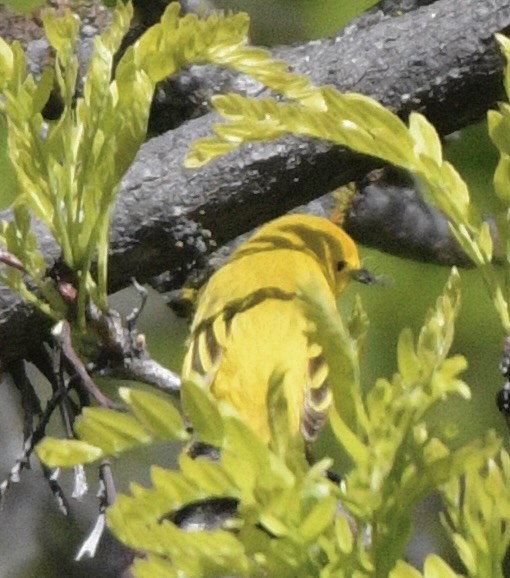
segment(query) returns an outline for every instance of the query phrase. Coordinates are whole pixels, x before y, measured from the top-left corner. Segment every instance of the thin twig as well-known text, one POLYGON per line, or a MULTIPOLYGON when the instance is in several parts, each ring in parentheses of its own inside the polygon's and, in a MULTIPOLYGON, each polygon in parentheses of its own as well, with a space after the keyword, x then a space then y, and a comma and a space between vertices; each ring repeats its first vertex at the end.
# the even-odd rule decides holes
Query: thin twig
POLYGON ((58 389, 52 396, 48 402, 42 414, 39 422, 30 436, 26 439, 24 443, 22 456, 16 460, 15 464, 11 469, 6 479, 0 485, 0 508, 2 507, 7 491, 12 483, 19 482, 21 472, 29 466, 29 461, 35 447, 40 440, 44 437, 46 428, 53 413, 59 404, 64 392, 58 389))
POLYGON ((58 331, 53 332, 57 338, 65 360, 79 377, 86 390, 92 395, 101 406, 113 409, 119 409, 119 406, 112 401, 106 396, 102 392, 95 384, 88 373, 86 367, 76 353, 72 345, 71 336, 71 331, 69 323, 65 320, 58 323, 58 331))
POLYGON ((148 291, 142 285, 138 283, 134 276, 131 281, 141 300, 140 306, 137 308, 133 308, 130 314, 126 316, 126 322, 128 330, 131 333, 135 331, 138 320, 145 307, 147 301, 148 295, 148 291))
POLYGON ((106 526, 106 509, 113 504, 116 498, 116 490, 110 464, 108 460, 103 460, 99 467, 99 487, 97 495, 99 502, 99 513, 95 524, 91 532, 82 545, 75 559, 78 561, 86 557, 91 559, 95 556, 98 546, 106 526))
POLYGON ((44 476, 48 483, 52 494, 55 500, 60 511, 66 516, 68 515, 70 510, 69 505, 64 492, 61 487, 58 480, 60 473, 60 468, 53 469, 41 464, 44 476))

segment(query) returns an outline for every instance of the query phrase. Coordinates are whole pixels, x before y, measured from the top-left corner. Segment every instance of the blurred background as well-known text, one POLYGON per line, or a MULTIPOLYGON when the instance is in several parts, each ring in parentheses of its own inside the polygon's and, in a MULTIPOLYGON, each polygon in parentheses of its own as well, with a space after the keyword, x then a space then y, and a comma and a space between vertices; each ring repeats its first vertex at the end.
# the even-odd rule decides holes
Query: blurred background
MULTIPOLYGON (((66 519, 60 514, 44 480, 39 465, 33 460, 33 469, 23 472, 20 483, 10 488, 0 519, 0 578, 91 577, 113 578, 118 575, 115 569, 106 567, 103 556, 88 562, 73 562, 73 558, 94 524, 97 514, 97 468, 88 468, 89 494, 82 502, 71 502, 72 515, 66 519)), ((363 382, 368 389, 379 376, 391 378, 396 369, 396 346, 399 333, 405 327, 411 327, 417 335, 428 309, 433 306, 448 277, 449 269, 407 261, 360 247, 364 265, 373 272, 384 275, 392 281, 385 286, 351 286, 342 302, 342 310, 348 315, 356 292, 360 293, 370 320, 370 329, 362 370, 363 382)), ((453 353, 462 353, 470 364, 463 377, 472 388, 473 398, 469 403, 456 398, 442 406, 435 419, 453 424, 458 430, 459 442, 481 436, 488 429, 493 428, 506 439, 508 432, 496 408, 494 399, 503 382, 498 370, 503 336, 483 283, 476 271, 462 271, 463 305, 457 327, 453 353)), ((222 7, 245 9, 253 14, 253 42, 271 45, 327 35, 340 28, 347 19, 373 2, 326 0, 315 2, 304 0, 221 0, 222 7)), ((492 188, 492 176, 497 159, 496 151, 487 137, 485 122, 448 137, 446 145, 447 155, 468 182, 473 198, 484 213, 496 213, 501 210, 492 188)), ((184 321, 175 317, 156 293, 151 292, 151 299, 140 320, 140 331, 145 332, 151 354, 162 363, 178 372, 185 349, 187 327, 184 321)), ((7 378, 3 378, 0 394, 0 482, 5 477, 22 450, 22 419, 19 396, 7 378)), ((172 466, 179 448, 167 445, 129 453, 112 465, 119 492, 127 489, 131 480, 149 484, 149 464, 172 466)), ((444 538, 438 523, 434 500, 432 499, 418 510, 420 532, 416 535, 409 556, 418 564, 422 555, 431 551, 442 551, 444 538)), ((113 306, 126 313, 138 304, 138 297, 134 291, 126 290, 112 297, 113 306)), ((317 445, 317 455, 330 453, 326 430, 317 445)), ((61 476, 66 490, 70 496, 72 479, 65 471, 61 476)), ((107 392, 114 397, 117 384, 103 383, 107 392)), ((48 397, 49 389, 41 380, 40 393, 48 397)), ((115 547, 110 541, 104 548, 115 547)), ((58 434, 58 428, 48 433, 58 434)))

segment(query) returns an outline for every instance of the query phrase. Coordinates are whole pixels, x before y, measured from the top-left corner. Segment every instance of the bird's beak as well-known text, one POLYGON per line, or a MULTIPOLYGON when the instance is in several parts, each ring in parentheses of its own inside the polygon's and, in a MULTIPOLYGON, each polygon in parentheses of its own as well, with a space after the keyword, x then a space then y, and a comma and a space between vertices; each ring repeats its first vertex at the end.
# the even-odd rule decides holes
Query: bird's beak
POLYGON ((358 282, 369 285, 376 284, 378 281, 377 277, 371 273, 367 269, 362 268, 352 271, 352 279, 358 282))

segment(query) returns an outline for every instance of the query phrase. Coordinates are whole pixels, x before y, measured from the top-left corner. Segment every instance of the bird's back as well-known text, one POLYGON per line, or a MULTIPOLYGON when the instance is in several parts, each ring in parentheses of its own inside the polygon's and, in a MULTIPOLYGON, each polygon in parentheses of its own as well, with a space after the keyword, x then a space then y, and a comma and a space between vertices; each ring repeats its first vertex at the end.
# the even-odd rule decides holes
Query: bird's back
POLYGON ((205 378, 215 396, 230 403, 241 413, 251 426, 265 441, 269 441, 269 420, 266 400, 270 381, 279 377, 284 380, 284 389, 289 409, 289 426, 294 433, 299 432, 307 386, 311 380, 309 364, 320 365, 310 360, 320 356, 320 348, 309 343, 307 335, 307 321, 297 297, 298 288, 311 276, 324 285, 326 296, 331 294, 317 262, 310 256, 294 250, 283 249, 273 251, 270 256, 263 254, 254 254, 227 264, 212 277, 201 300, 192 328, 191 345, 184 363, 183 376, 190 379, 205 378))
POLYGON ((302 433, 309 439, 313 439, 326 417, 331 397, 326 381, 328 369, 321 355, 321 348, 309 340, 309 322, 298 297, 301 288, 313 286, 332 310, 336 307, 335 301, 360 265, 356 245, 345 232, 326 219, 307 215, 293 215, 283 217, 265 225, 252 237, 237 249, 229 262, 214 274, 200 296, 191 331, 190 346, 184 361, 183 378, 205 383, 218 399, 229 401, 266 442, 270 439, 270 423, 267 396, 270 385, 276 379, 282 379, 289 410, 290 433, 302 433))

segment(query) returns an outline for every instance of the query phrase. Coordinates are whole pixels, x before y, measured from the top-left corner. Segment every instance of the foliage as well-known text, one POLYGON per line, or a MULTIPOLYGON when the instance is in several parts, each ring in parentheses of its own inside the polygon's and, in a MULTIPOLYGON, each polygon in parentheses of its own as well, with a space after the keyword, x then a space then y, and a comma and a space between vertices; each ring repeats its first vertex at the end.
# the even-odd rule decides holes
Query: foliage
POLYGON ((77 324, 84 329, 86 305, 90 299, 105 312, 107 307, 108 241, 110 215, 119 184, 145 137, 151 99, 156 83, 191 63, 215 62, 239 67, 249 71, 253 65, 251 59, 257 50, 245 47, 248 21, 244 14, 227 17, 213 15, 204 21, 191 14, 179 19, 179 4, 169 4, 160 22, 145 33, 134 46, 128 48, 114 69, 115 56, 132 17, 132 5, 120 3, 115 11, 112 26, 95 40, 95 50, 90 62, 80 96, 76 96, 78 77, 78 61, 75 52, 79 23, 71 13, 57 19, 50 11, 44 18, 46 34, 56 53, 55 70, 47 68, 38 82, 27 71, 26 58, 19 44, 9 45, 0 38, 0 90, 3 95, 0 111, 7 125, 9 153, 16 175, 16 186, 2 192, 3 207, 14 200, 14 220, 1 223, 0 242, 7 250, 1 260, 9 266, 0 273, 0 280, 55 320, 68 316, 66 302, 46 275, 49 266, 37 248, 37 240, 31 229, 31 217, 35 216, 45 224, 61 249, 63 260, 75 277, 78 291, 77 324), (45 120, 42 113, 55 84, 65 106, 57 121, 45 120), (91 274, 96 261, 97 279, 91 274))
POLYGON ((47 266, 41 253, 37 250, 35 236, 29 231, 31 214, 46 224, 61 249, 63 260, 78 279, 78 319, 83 328, 85 321, 85 307, 89 296, 104 310, 106 306, 107 261, 109 218, 116 190, 144 137, 152 89, 146 74, 136 69, 126 61, 118 67, 115 80, 111 80, 113 58, 129 25, 133 10, 127 5, 115 13, 115 24, 96 41, 96 47, 83 88, 83 96, 75 99, 78 74, 78 60, 74 54, 79 24, 71 12, 59 19, 50 12, 44 18, 46 34, 56 53, 55 72, 47 68, 37 84, 26 69, 25 55, 17 42, 11 48, 2 39, 0 46, 1 89, 4 96, 2 110, 7 120, 9 149, 17 177, 18 193, 14 203, 15 221, 2 223, 1 243, 24 265, 19 269, 9 268, 1 279, 56 319, 66 316, 66 304, 46 276, 47 266), (55 82, 64 103, 64 108, 59 120, 45 122, 42 112, 55 82), (35 297, 24 281, 25 274, 38 286, 43 299, 35 297), (98 263, 97 286, 90 275, 94 257, 98 263))
POLYGON ((121 414, 101 408, 85 408, 75 426, 75 431, 82 440, 68 440, 62 441, 46 438, 43 444, 39 446, 38 453, 41 459, 54 467, 69 466, 69 460, 76 460, 76 463, 88 463, 109 455, 124 451, 142 444, 150 444, 160 440, 184 440, 188 439, 182 418, 172 404, 156 394, 124 388, 120 388, 119 393, 124 402, 131 408, 133 415, 121 414))
MULTIPOLYGON (((503 469, 490 461, 491 482, 486 481, 485 465, 496 453, 501 443, 492 435, 457 448, 447 427, 433 428, 427 421, 431 409, 453 395, 469 398, 469 389, 457 376, 466 366, 462 356, 448 357, 459 300, 459 277, 454 270, 444 292, 426 319, 416 343, 408 329, 402 332, 398 350, 399 372, 390 380, 379 379, 366 395, 362 393, 359 381, 351 376, 360 374, 357 353, 364 331, 363 313, 358 305, 349 323, 344 323, 338 313, 329 311, 311 287, 302 287, 302 302, 315 322, 314 337, 322 346, 338 387, 334 388, 335 406, 331 419, 335 438, 351 462, 340 485, 328 480, 325 472, 332 466, 328 459, 309 467, 304 457, 303 441, 289 438, 285 426, 286 404, 272 414, 273 450, 266 446, 227 404, 216 401, 208 391, 189 382, 182 393, 197 440, 221 447, 220 462, 190 458, 185 448, 181 454, 177 473, 152 467, 152 487, 148 489, 132 484, 131 495, 120 496, 107 515, 110 527, 125 544, 149 553, 146 559, 135 562, 136 576, 259 576, 334 576, 381 577, 456 576, 446 563, 434 555, 427 559, 423 575, 401 560, 411 532, 411 513, 423 498, 438 490, 446 492, 450 528, 463 560, 488 560, 494 569, 501 566, 508 534, 505 523, 508 508, 493 507, 507 477, 509 458, 503 453, 503 469), (233 498, 238 505, 236 514, 217 529, 186 532, 178 527, 174 518, 183 507, 221 498, 233 498), (482 534, 490 523, 492 543, 500 545, 487 552, 484 542, 471 538, 473 516, 482 534), (458 513, 483 506, 492 498, 493 508, 482 507, 488 519, 472 514, 469 518, 458 513), (467 471, 469 481, 464 494, 460 495, 460 476, 467 471), (354 412, 344 413, 345 399, 353 400, 354 412)), ((84 461, 81 444, 87 451, 88 460, 161 439, 173 440, 187 437, 175 409, 167 402, 144 393, 123 389, 122 394, 132 413, 123 416, 111 410, 88 409, 79 420, 76 429, 82 441, 58 441, 47 438, 38 448, 39 456, 50 466, 71 466, 84 461)), ((277 381, 268 395, 283 400, 277 381)), ((470 567, 468 576, 483 576, 470 567)))
MULTIPOLYGON (((433 126, 420 113, 411 113, 408 126, 393 113, 369 97, 353 93, 342 93, 330 86, 313 87, 308 79, 285 70, 281 62, 272 61, 267 53, 260 52, 256 63, 263 72, 258 78, 270 88, 288 99, 285 103, 272 98, 248 98, 235 94, 217 95, 212 98, 214 106, 228 123, 215 126, 216 136, 202 138, 195 142, 185 162, 188 167, 198 167, 249 142, 276 139, 288 133, 327 140, 377 158, 407 170, 414 176, 425 199, 443 211, 449 219, 451 230, 466 253, 478 268, 485 280, 505 334, 510 333, 510 317, 505 289, 492 263, 493 245, 488 224, 471 201, 467 186, 453 166, 443 159, 441 142, 433 126)), ((503 124, 509 109, 507 104, 501 106, 501 113, 491 112, 489 118, 491 133, 498 148, 508 155, 508 139, 503 124)), ((508 195, 504 193, 508 160, 502 160, 495 177, 500 197, 507 203, 508 195)), ((502 245, 506 248, 509 235, 509 227, 504 220, 499 227, 502 245)))
POLYGON ((490 576, 496 578, 503 578, 504 574, 498 561, 504 558, 510 544, 510 456, 505 452, 501 452, 498 462, 491 460, 481 469, 469 467, 463 479, 452 479, 445 487, 443 491, 448 512, 443 517, 443 523, 448 530, 469 576, 474 577, 490 576))

